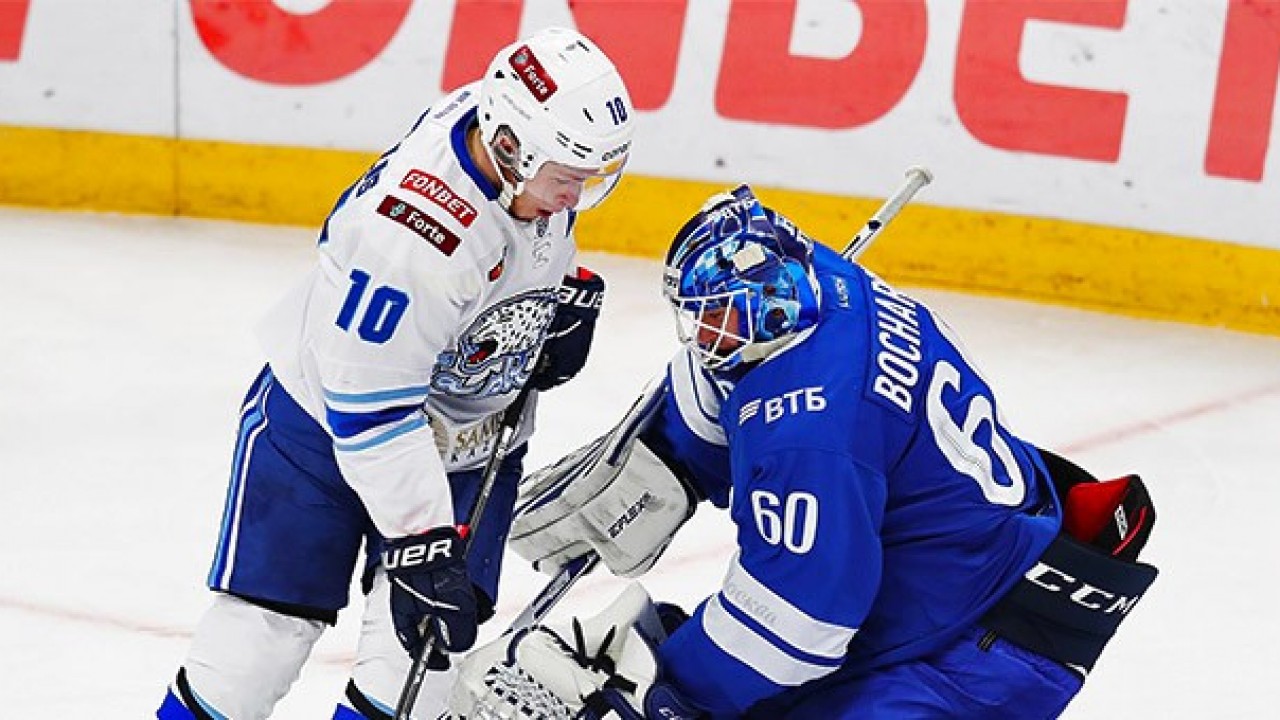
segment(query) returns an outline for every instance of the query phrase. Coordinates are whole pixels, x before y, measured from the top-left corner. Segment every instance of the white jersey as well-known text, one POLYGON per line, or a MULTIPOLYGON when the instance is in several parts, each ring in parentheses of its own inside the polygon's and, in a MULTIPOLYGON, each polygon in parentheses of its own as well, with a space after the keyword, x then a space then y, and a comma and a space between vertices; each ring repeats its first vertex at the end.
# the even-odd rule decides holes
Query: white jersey
MULTIPOLYGON (((571 211, 528 223, 515 220, 497 203, 498 189, 483 176, 467 152, 466 135, 475 118, 478 83, 460 89, 427 111, 404 139, 385 154, 342 196, 320 234, 318 266, 267 315, 258 333, 276 377, 292 397, 331 434, 342 475, 361 498, 378 530, 386 537, 404 536, 455 522, 446 472, 482 466, 496 441, 499 417, 529 377, 556 307, 557 289, 575 258, 571 211)), ((530 401, 517 443, 529 437, 534 403, 530 401)))

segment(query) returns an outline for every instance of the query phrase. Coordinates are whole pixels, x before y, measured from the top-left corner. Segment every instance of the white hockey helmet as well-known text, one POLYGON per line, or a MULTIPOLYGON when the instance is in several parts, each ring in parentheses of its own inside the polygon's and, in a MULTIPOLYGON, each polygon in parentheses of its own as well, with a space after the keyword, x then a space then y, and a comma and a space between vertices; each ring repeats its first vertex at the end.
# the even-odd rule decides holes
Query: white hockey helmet
POLYGON ((483 143, 494 165, 512 172, 514 183, 502 176, 501 202, 506 208, 548 161, 573 169, 584 184, 574 209, 583 211, 599 204, 615 187, 628 160, 634 128, 633 107, 624 83, 614 64, 592 41, 574 30, 550 27, 499 51, 489 66, 480 91, 478 116, 483 143))

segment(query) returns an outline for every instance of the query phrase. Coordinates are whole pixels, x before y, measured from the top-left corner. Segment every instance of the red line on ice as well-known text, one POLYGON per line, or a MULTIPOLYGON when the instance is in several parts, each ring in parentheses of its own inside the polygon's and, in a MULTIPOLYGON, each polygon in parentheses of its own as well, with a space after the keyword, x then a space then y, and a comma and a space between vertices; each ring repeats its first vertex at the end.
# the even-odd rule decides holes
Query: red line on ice
POLYGON ((1160 416, 1139 421, 1077 440, 1063 446, 1059 449, 1065 453, 1088 450, 1156 432, 1173 425, 1238 407, 1271 395, 1280 394, 1280 381, 1263 386, 1252 388, 1239 393, 1185 408, 1160 416))

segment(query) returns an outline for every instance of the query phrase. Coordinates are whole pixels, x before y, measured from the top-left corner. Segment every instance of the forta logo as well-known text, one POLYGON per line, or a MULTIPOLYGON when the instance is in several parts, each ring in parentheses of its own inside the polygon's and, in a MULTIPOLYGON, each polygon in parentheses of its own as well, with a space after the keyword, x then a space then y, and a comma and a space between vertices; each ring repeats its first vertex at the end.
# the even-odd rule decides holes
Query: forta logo
POLYGON ((553 79, 548 75, 537 58, 527 46, 521 46, 511 55, 509 62, 523 83, 533 96, 540 102, 544 102, 556 92, 557 86, 553 79))

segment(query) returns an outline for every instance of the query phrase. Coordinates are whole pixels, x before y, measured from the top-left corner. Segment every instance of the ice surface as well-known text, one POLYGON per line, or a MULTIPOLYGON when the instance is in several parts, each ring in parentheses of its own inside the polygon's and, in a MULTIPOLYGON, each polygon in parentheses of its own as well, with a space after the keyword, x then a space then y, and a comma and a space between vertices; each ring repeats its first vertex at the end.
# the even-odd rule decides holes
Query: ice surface
MULTIPOLYGON (((260 314, 312 262, 313 234, 304 230, 200 221, 0 210, 0 604, 0 717, 148 718, 185 652, 191 630, 209 599, 202 585, 217 532, 240 398, 262 361, 250 333, 260 314)), ((997 391, 1008 420, 1022 436, 1070 455, 1100 476, 1141 471, 1157 503, 1160 519, 1145 556, 1162 568, 1161 578, 1112 644, 1067 716, 1071 718, 1273 718, 1280 700, 1280 620, 1276 600, 1280 538, 1269 514, 1280 502, 1280 339, 931 291, 916 292, 957 328, 997 391)), ((607 277, 610 287, 594 354, 580 379, 545 396, 529 467, 552 460, 611 424, 675 347, 670 317, 659 297, 657 262, 585 253, 584 260, 607 277)), ((733 541, 726 517, 710 509, 698 512, 645 584, 654 596, 691 605, 717 586, 733 541)), ((330 717, 352 657, 358 608, 352 607, 320 642, 304 675, 274 717, 300 720, 330 717)), ((544 581, 513 555, 490 634, 506 625, 544 581)), ((597 610, 623 586, 601 572, 584 580, 561 606, 565 611, 597 610)))

